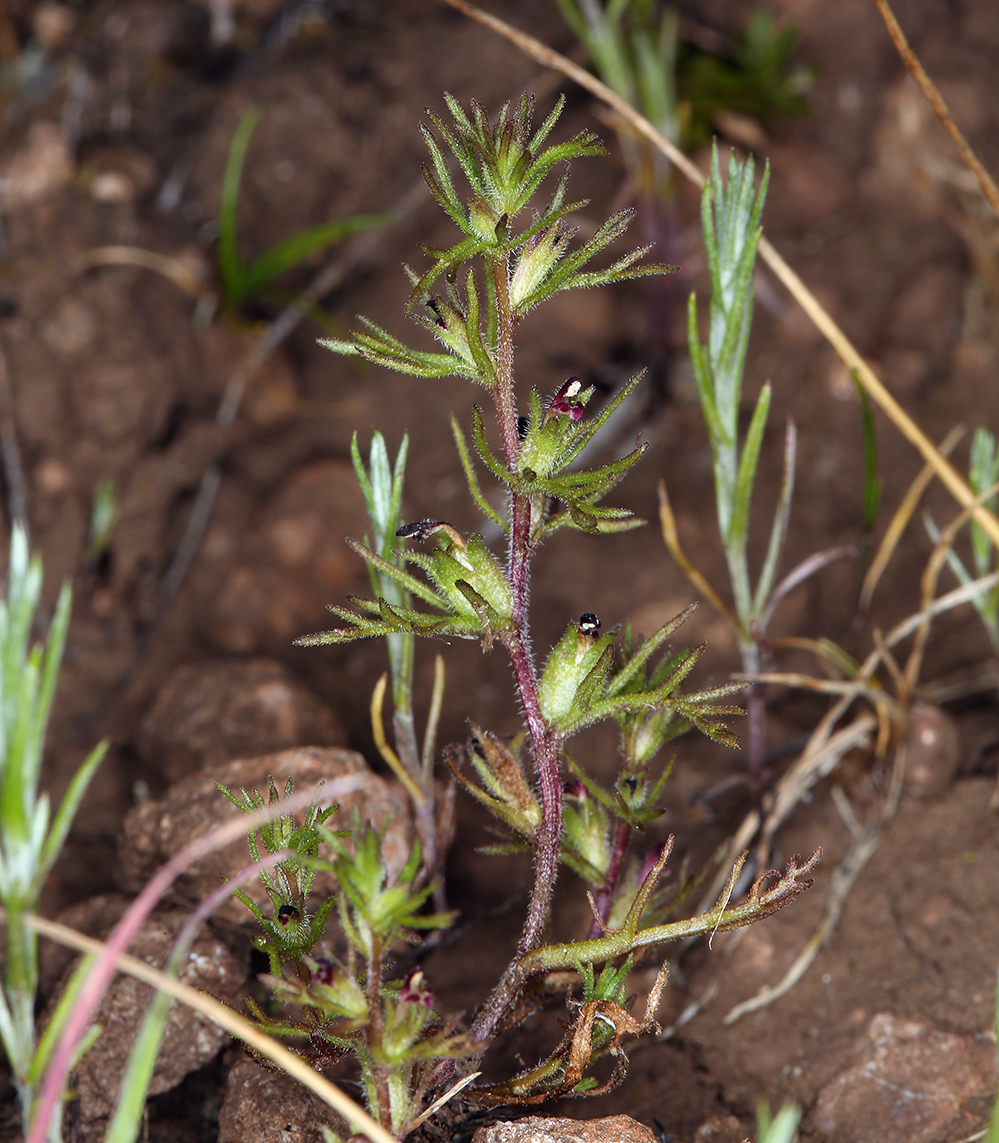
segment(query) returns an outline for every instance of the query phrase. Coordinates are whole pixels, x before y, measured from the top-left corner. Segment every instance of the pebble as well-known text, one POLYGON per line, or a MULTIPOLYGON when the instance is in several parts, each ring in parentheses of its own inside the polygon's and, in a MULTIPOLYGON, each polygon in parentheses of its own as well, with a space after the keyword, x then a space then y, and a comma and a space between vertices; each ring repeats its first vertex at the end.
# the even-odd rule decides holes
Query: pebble
MULTIPOLYGON (((326 820, 331 830, 351 829, 355 807, 361 819, 385 830, 382 849, 390 880, 398 875, 409 856, 414 837, 409 800, 401 788, 370 772, 362 755, 345 749, 308 747, 240 760, 208 769, 173 785, 162 798, 138 805, 127 814, 119 841, 118 877, 122 891, 136 894, 165 862, 190 842, 241 813, 216 789, 219 782, 238 795, 240 789, 257 790, 266 801, 268 778, 272 775, 280 793, 291 776, 296 791, 315 789, 319 782, 350 775, 360 775, 364 784, 352 793, 338 798, 339 809, 326 820)), ((220 876, 232 877, 251 863, 245 836, 225 847, 212 853, 192 867, 176 882, 176 891, 187 905, 202 901, 220 885, 220 876)), ((230 896, 215 911, 214 916, 240 925, 252 920, 245 906, 230 896)), ((316 904, 336 891, 336 880, 331 872, 317 871, 311 896, 316 904)), ((247 895, 269 914, 274 909, 258 877, 242 886, 247 895)))
POLYGON ((216 660, 180 666, 169 676, 140 724, 137 746, 142 760, 170 784, 209 766, 219 765, 237 758, 270 753, 306 744, 325 747, 346 745, 346 735, 330 708, 294 679, 280 663, 266 659, 245 660, 216 660))
POLYGON ((472 1143, 659 1143, 659 1137, 648 1127, 624 1114, 584 1121, 564 1118, 530 1116, 513 1122, 499 1122, 480 1128, 473 1137, 472 1143))
POLYGON ((812 1122, 824 1139, 854 1143, 935 1143, 938 1139, 958 1138, 968 1133, 966 1112, 972 1112, 977 1121, 985 1116, 994 1096, 996 1084, 995 1045, 982 1037, 952 1034, 915 1020, 880 1013, 874 1016, 856 1046, 856 1061, 822 1088, 818 1096, 812 1122))

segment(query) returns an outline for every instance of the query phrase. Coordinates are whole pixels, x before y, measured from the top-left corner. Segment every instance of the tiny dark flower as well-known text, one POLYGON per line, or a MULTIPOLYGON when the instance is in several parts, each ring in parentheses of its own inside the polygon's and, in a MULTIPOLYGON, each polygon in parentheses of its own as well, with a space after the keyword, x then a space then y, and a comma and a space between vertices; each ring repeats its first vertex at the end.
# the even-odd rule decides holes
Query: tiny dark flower
POLYGON ((409 976, 400 991, 400 999, 407 1003, 420 1003, 429 1008, 433 1001, 433 992, 425 982, 425 978, 422 970, 416 969, 409 976))
POLYGON ((588 799, 589 795, 585 785, 578 777, 574 777, 565 781, 563 785, 563 792, 565 796, 579 801, 583 801, 588 799))
POLYGON ((419 542, 423 542, 430 536, 440 531, 445 531, 452 541, 459 549, 464 550, 466 545, 464 539, 454 527, 445 521, 422 520, 413 522, 399 527, 395 533, 398 538, 406 538, 414 536, 419 542))
POLYGON ((276 918, 279 924, 286 927, 290 921, 299 919, 299 909, 290 904, 282 904, 279 909, 276 918))
POLYGON ((324 985, 331 985, 333 981, 335 972, 335 966, 332 961, 324 957, 316 958, 313 976, 316 981, 324 985))
POLYGON ((584 411, 584 405, 576 399, 582 388, 582 384, 578 377, 570 377, 563 384, 551 400, 548 409, 549 413, 568 415, 574 420, 578 420, 582 418, 584 411))
POLYGON ((435 324, 441 327, 446 327, 446 323, 442 315, 438 304, 435 298, 432 297, 427 300, 426 304, 430 310, 435 314, 435 324))
POLYGON ((589 635, 595 635, 600 630, 601 622, 597 616, 593 613, 584 613, 580 618, 578 626, 581 633, 589 635))

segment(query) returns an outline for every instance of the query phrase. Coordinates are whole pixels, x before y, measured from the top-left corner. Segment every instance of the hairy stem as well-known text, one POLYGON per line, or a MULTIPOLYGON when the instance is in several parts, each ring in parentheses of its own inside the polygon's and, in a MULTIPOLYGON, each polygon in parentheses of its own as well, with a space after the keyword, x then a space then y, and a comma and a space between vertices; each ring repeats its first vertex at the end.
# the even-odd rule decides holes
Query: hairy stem
MULTIPOLYGON (((535 839, 534 880, 526 920, 513 961, 473 1024, 471 1035, 474 1043, 484 1044, 494 1033, 515 1000, 522 982, 518 966, 524 955, 541 946, 557 872, 562 828, 562 791, 559 767, 560 742, 558 736, 547 728, 538 702, 538 681, 530 645, 528 605, 532 540, 532 498, 513 489, 510 495, 510 539, 508 571, 513 598, 513 629, 504 636, 525 718, 531 738, 543 816, 535 839)), ((513 368, 513 355, 516 320, 510 303, 508 260, 493 262, 497 316, 497 385, 493 393, 508 467, 515 472, 520 450, 513 368)))
POLYGON ((391 1130, 391 1099, 388 1080, 389 1073, 386 1068, 373 1062, 384 1032, 384 1018, 381 999, 382 979, 382 951, 379 935, 371 932, 371 953, 368 961, 366 980, 366 994, 368 1013, 368 1020, 365 1031, 374 1089, 372 1110, 380 1123, 391 1130))
POLYGON ((493 392, 506 460, 511 471, 515 471, 520 449, 517 418, 513 363, 516 320, 510 301, 509 288, 509 257, 491 262, 495 289, 497 312, 497 337, 496 360, 497 384, 493 392))

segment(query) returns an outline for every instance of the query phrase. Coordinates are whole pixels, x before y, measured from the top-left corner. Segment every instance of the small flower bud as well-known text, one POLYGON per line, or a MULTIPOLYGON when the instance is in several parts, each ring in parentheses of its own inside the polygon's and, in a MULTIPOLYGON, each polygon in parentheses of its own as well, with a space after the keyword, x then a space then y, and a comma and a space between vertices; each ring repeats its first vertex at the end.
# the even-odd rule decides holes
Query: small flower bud
POLYGON ((480 535, 472 535, 467 542, 449 523, 442 521, 420 521, 402 527, 396 532, 400 537, 415 536, 421 540, 436 534, 442 546, 433 556, 410 557, 426 570, 446 596, 456 612, 466 616, 480 618, 482 600, 493 611, 492 622, 509 620, 513 612, 513 601, 509 581, 499 562, 488 549, 480 535), (474 603, 476 596, 480 602, 474 603))
POLYGON ((599 636, 600 620, 592 613, 583 613, 578 624, 571 624, 563 637, 550 654, 539 687, 539 702, 543 716, 549 724, 556 727, 565 722, 574 714, 583 713, 575 711, 577 694, 591 672, 603 670, 604 674, 609 667, 609 645, 614 635, 599 636))
POLYGON ((531 297, 545 281, 564 253, 566 247, 576 231, 559 221, 545 227, 527 241, 521 251, 510 284, 510 299, 513 306, 517 307, 529 302, 531 297))
POLYGON ((478 237, 489 242, 496 242, 498 229, 505 225, 505 216, 495 211, 483 198, 475 198, 470 202, 468 214, 470 223, 478 237))

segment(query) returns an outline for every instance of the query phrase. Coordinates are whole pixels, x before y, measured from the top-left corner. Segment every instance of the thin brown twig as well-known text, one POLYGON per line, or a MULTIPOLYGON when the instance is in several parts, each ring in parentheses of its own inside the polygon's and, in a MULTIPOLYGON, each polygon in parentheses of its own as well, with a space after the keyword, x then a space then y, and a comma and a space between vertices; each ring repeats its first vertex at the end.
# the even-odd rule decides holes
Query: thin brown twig
POLYGON ((984 195, 999 219, 999 188, 977 157, 953 119, 946 103, 909 44, 890 7, 887 0, 875 0, 891 38, 906 67, 915 80, 960 154, 962 160, 975 176, 984 195))
MULTIPOLYGON (((932 467, 946 488, 963 508, 975 501, 973 491, 922 430, 894 398, 829 314, 765 237, 759 243, 759 254, 827 339, 850 370, 856 373, 867 392, 932 467)), ((628 121, 636 131, 669 158, 684 175, 697 186, 703 187, 706 180, 699 170, 644 117, 598 79, 540 41, 463 0, 443 1, 505 38, 543 65, 555 68, 592 93, 628 121)), ((999 547, 999 518, 979 504, 972 515, 999 547)))

